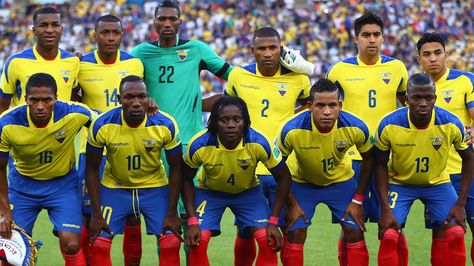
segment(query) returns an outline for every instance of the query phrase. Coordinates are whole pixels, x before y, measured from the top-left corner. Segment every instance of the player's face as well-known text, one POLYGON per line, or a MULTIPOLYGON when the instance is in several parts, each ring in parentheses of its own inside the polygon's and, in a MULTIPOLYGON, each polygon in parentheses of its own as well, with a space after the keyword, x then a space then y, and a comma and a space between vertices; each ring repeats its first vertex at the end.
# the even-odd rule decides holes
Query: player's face
POLYGON ((361 29, 358 35, 354 37, 355 42, 358 46, 359 54, 362 54, 366 56, 374 56, 379 55, 380 50, 384 39, 381 29, 377 24, 365 24, 361 29))
POLYGON ((158 9, 156 19, 155 17, 154 24, 155 28, 160 37, 160 38, 167 39, 175 38, 180 26, 182 21, 179 17, 178 10, 174 8, 170 7, 162 7, 158 9))
POLYGON ((115 54, 119 48, 121 44, 123 36, 123 33, 120 22, 109 22, 99 21, 98 26, 95 33, 94 32, 94 37, 97 43, 98 49, 101 52, 108 54, 115 54))
POLYGON ((138 81, 136 82, 126 82, 123 86, 120 97, 120 102, 122 106, 125 119, 127 123, 134 125, 138 125, 142 123, 148 110, 148 97, 146 87, 143 82, 138 81))
POLYGON ((266 70, 271 71, 279 67, 280 57, 281 48, 279 39, 276 37, 257 37, 253 42, 252 51, 256 61, 259 66, 266 70))
POLYGON ((337 119, 342 106, 341 102, 339 101, 337 92, 322 92, 320 93, 315 93, 313 102, 309 102, 311 113, 312 111, 313 120, 315 124, 319 131, 325 132, 330 131, 333 127, 337 119))
POLYGON ((430 42, 422 45, 420 49, 419 54, 417 57, 420 64, 425 72, 431 76, 435 80, 445 73, 447 67, 446 63, 447 59, 447 54, 443 47, 440 43, 436 42, 430 42))
POLYGON ((37 40, 37 45, 47 50, 53 49, 57 49, 63 30, 61 19, 59 14, 38 14, 36 23, 33 27, 33 31, 35 36, 37 40))
POLYGON ((46 125, 50 121, 52 114, 54 105, 57 99, 57 97, 53 92, 51 88, 47 87, 33 87, 29 90, 29 94, 25 96, 25 100, 29 108, 30 118, 35 125, 46 125))
POLYGON ((233 105, 227 105, 222 108, 219 112, 218 125, 218 134, 220 139, 225 143, 233 143, 237 142, 241 140, 243 136, 244 122, 241 110, 237 106, 233 105))
POLYGON ((419 121, 425 121, 431 118, 432 110, 435 103, 436 99, 435 91, 433 87, 428 85, 416 85, 408 90, 408 97, 407 101, 409 106, 410 116, 416 120, 412 122, 419 121))

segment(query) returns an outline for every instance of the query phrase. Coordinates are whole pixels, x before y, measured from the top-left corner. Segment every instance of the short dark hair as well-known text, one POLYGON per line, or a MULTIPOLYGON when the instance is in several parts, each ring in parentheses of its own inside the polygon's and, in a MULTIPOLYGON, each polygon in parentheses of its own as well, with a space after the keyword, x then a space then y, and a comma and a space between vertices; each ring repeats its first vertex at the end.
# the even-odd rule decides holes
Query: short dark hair
POLYGON ((439 33, 433 32, 425 32, 417 42, 417 50, 418 54, 420 54, 421 48, 425 43, 429 43, 434 42, 440 43, 442 45, 444 52, 445 50, 445 45, 446 47, 445 41, 439 33))
POLYGON ((375 24, 379 26, 381 30, 382 34, 384 28, 382 19, 374 13, 370 11, 369 12, 356 19, 354 25, 354 30, 355 36, 358 36, 363 26, 369 24, 375 24))
POLYGON ((314 101, 314 97, 315 93, 321 93, 325 92, 330 93, 336 92, 338 96, 338 100, 340 97, 340 91, 336 84, 331 81, 325 78, 321 78, 311 87, 310 92, 309 101, 314 101))
POLYGON ((252 40, 255 41, 256 38, 259 37, 277 37, 279 41, 281 39, 279 34, 277 30, 274 28, 269 26, 265 26, 260 28, 255 31, 254 35, 252 40))
POLYGON ((53 94, 57 96, 57 85, 56 81, 50 74, 44 73, 36 73, 32 75, 31 75, 27 81, 25 88, 25 96, 31 95, 30 94, 32 87, 45 87, 50 88, 53 94))
POLYGON ((119 22, 120 24, 121 29, 123 30, 122 23, 122 21, 117 17, 113 15, 109 14, 101 16, 95 21, 95 30, 96 32, 99 25, 99 22, 119 22))
POLYGON ((212 134, 217 134, 218 129, 219 113, 225 106, 229 106, 233 105, 239 108, 242 114, 244 124, 243 135, 245 136, 248 134, 251 122, 250 121, 250 117, 246 103, 241 98, 233 96, 224 96, 214 102, 208 122, 208 127, 207 125, 208 131, 212 134))
POLYGON ((141 82, 145 83, 143 79, 141 77, 134 75, 129 75, 122 79, 119 86, 119 92, 120 96, 122 94, 122 90, 125 83, 130 82, 141 82))
POLYGON ((36 25, 37 21, 37 19, 38 15, 43 14, 59 14, 61 21, 62 19, 62 15, 57 9, 50 6, 45 6, 47 7, 44 7, 35 11, 33 15, 33 24, 36 25))
POLYGON ((177 10, 178 14, 178 18, 180 17, 181 11, 178 3, 172 0, 164 0, 160 2, 159 2, 155 9, 154 16, 156 19, 158 12, 159 8, 164 8, 162 7, 170 8, 174 8, 177 10))
POLYGON ((415 73, 417 74, 413 74, 408 80, 407 85, 407 93, 411 92, 412 89, 416 86, 429 86, 433 87, 434 90, 435 88, 435 84, 433 80, 428 74, 424 73, 415 73))

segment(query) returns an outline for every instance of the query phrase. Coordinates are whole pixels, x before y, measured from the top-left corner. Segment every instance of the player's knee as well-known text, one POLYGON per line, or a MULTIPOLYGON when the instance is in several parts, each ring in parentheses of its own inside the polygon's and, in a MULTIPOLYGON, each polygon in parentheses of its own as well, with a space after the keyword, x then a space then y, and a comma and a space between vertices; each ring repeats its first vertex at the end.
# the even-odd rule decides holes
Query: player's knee
POLYGON ((342 229, 344 233, 345 240, 348 242, 356 242, 360 241, 364 239, 364 236, 363 231, 360 230, 360 229, 348 226, 343 225, 342 228, 342 229))
POLYGON ((460 226, 455 226, 445 229, 445 232, 446 238, 449 242, 461 240, 464 241, 464 231, 462 227, 460 226))
POLYGON ((170 235, 165 235, 159 238, 159 244, 160 250, 163 249, 179 249, 181 241, 173 234, 168 234, 170 235))
POLYGON ((307 229, 305 228, 302 228, 298 229, 288 232, 287 237, 287 241, 291 243, 302 244, 305 242, 306 237, 307 233, 307 229))
POLYGON ((399 236, 400 233, 396 230, 391 228, 388 228, 384 233, 382 237, 383 240, 390 241, 398 242, 399 236))
POLYGON ((81 247, 80 242, 78 241, 66 241, 62 246, 62 250, 63 250, 65 254, 69 255, 73 255, 78 253, 80 251, 81 247))
POLYGON ((61 249, 64 254, 71 255, 77 254, 80 250, 81 249, 80 240, 80 234, 73 233, 69 232, 59 232, 59 237, 61 249))

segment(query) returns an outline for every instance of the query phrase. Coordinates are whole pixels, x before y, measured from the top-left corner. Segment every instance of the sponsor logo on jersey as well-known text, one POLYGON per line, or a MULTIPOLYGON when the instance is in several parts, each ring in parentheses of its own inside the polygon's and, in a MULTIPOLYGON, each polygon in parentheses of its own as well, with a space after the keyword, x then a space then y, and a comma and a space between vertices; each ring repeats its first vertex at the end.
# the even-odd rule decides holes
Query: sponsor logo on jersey
POLYGON ((250 159, 237 159, 238 164, 242 169, 247 170, 250 165, 250 159))
POLYGON ((441 146, 444 138, 442 137, 435 137, 431 138, 432 142, 432 146, 433 146, 435 150, 438 150, 441 146))
POLYGON ((189 49, 185 49, 187 50, 178 50, 176 51, 179 59, 182 63, 186 58, 187 58, 189 49))
POLYGON ((454 94, 454 90, 442 90, 441 92, 443 99, 447 102, 445 103, 449 103, 451 101, 454 94))
POLYGON ((130 72, 128 71, 118 71, 118 74, 121 75, 119 76, 123 78, 124 77, 130 72))
POLYGON ((290 83, 277 83, 275 84, 278 89, 279 94, 282 96, 284 96, 286 93, 287 88, 288 90, 289 84, 290 83))
POLYGON ((240 87, 251 89, 259 89, 259 87, 253 85, 239 84, 240 87))
POLYGON ((346 149, 347 143, 347 141, 336 141, 334 142, 335 144, 336 149, 340 152, 342 152, 346 149))
POLYGON ((392 73, 386 72, 381 72, 380 74, 382 79, 386 85, 387 84, 390 82, 392 73))
POLYGON ((146 151, 149 152, 153 150, 156 146, 157 142, 157 140, 143 140, 144 146, 146 151))
POLYGON ((66 83, 67 83, 70 77, 68 76, 70 76, 70 72, 72 71, 69 70, 61 70, 61 73, 63 77, 63 79, 65 82, 66 83))
POLYGON ((65 139, 66 135, 66 131, 59 131, 54 133, 55 138, 59 143, 63 143, 63 142, 65 139))

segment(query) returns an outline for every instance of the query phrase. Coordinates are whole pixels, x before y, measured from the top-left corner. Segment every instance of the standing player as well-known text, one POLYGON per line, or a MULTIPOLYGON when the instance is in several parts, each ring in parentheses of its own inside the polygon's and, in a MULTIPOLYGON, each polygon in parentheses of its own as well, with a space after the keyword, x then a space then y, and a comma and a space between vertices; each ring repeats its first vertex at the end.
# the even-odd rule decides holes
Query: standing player
POLYGON ((74 141, 75 136, 82 126, 89 124, 92 119, 91 111, 84 106, 57 101, 57 88, 55 79, 50 74, 38 73, 32 75, 28 80, 25 87, 25 101, 27 105, 22 105, 7 112, 0 118, 0 185, 1 189, 0 211, 3 218, 0 224, 0 236, 9 238, 11 234, 10 226, 13 221, 31 235, 34 223, 41 209, 47 209, 51 220, 54 225, 54 231, 59 237, 60 246, 66 265, 87 265, 80 244, 80 236, 82 220, 80 209, 80 197, 75 166, 74 141), (9 182, 7 185, 6 172, 7 162, 9 154, 15 162, 9 169, 9 182))
POLYGON ((77 85, 77 74, 79 70, 79 59, 73 54, 58 48, 60 40, 63 31, 61 15, 59 11, 51 7, 45 7, 35 12, 33 16, 33 26, 32 30, 37 41, 34 47, 13 55, 8 58, 4 66, 0 86, 0 114, 8 109, 10 104, 14 106, 24 103, 25 86, 29 77, 35 73, 47 71, 56 81, 58 89, 58 100, 69 101, 71 97, 72 88, 77 85))
POLYGON ((288 158, 287 163, 294 180, 291 187, 292 193, 310 221, 299 219, 295 224, 288 228, 287 240, 282 252, 282 261, 284 265, 303 265, 303 246, 306 239, 306 233, 316 207, 320 203, 326 203, 340 224, 347 240, 347 261, 341 261, 341 265, 368 265, 369 259, 368 252, 364 238, 364 214, 362 206, 372 169, 372 147, 368 128, 362 120, 347 112, 341 110, 342 104, 337 86, 329 80, 322 78, 311 89, 311 94, 308 104, 309 110, 296 115, 284 123, 278 137, 278 145, 284 158, 288 158), (355 144, 363 159, 361 165, 361 175, 357 185, 356 179, 352 178, 354 172, 351 167, 351 161, 346 151, 355 144))
POLYGON ((376 143, 377 153, 376 165, 377 185, 380 195, 389 195, 380 198, 379 238, 381 239, 378 259, 379 265, 407 265, 407 263, 400 264, 400 256, 396 251, 400 228, 404 226, 411 206, 414 200, 419 199, 423 202, 430 213, 429 226, 442 231, 442 237, 433 239, 431 261, 432 265, 447 265, 449 259, 450 265, 465 265, 466 257, 464 240, 465 220, 465 213, 464 208, 472 178, 474 174, 474 155, 471 147, 464 142, 464 127, 461 121, 453 114, 441 108, 434 106, 436 100, 435 85, 432 79, 426 74, 415 74, 408 81, 408 108, 403 108, 392 113, 383 118, 377 131, 376 143), (449 176, 445 171, 449 151, 452 144, 462 159, 461 181, 459 197, 456 193, 450 182, 449 176))
POLYGON ((121 82, 119 88, 119 99, 121 106, 108 111, 95 120, 90 128, 87 152, 86 184, 90 195, 92 212, 90 225, 91 235, 91 265, 111 265, 110 254, 111 243, 114 235, 123 233, 126 220, 129 215, 139 216, 143 213, 148 233, 157 236, 157 243, 160 247, 160 265, 179 265, 180 225, 176 211, 178 196, 181 189, 181 167, 182 155, 177 124, 172 117, 164 113, 159 113, 153 116, 147 116, 149 102, 146 86, 140 77, 132 75, 124 78, 121 82), (169 185, 165 171, 159 158, 163 148, 170 166, 169 185), (99 182, 99 168, 104 148, 107 148, 107 159, 102 178, 99 182))
POLYGON ((270 144, 265 137, 250 127, 250 118, 245 102, 238 97, 224 96, 214 103, 208 123, 208 129, 197 134, 191 140, 185 155, 185 161, 188 166, 185 176, 183 190, 183 198, 189 218, 188 223, 189 229, 186 233, 186 245, 191 246, 189 261, 194 265, 204 266, 209 264, 206 250, 211 236, 220 234, 220 220, 225 209, 229 207, 236 217, 237 222, 245 229, 249 229, 258 242, 259 250, 256 265, 278 265, 276 253, 281 247, 282 243, 281 235, 278 229, 278 221, 281 209, 288 195, 291 178, 288 168, 281 158, 277 149, 272 151, 270 144), (278 180, 277 185, 275 202, 271 211, 262 192, 259 182, 255 175, 255 171, 258 162, 262 162, 278 180), (194 188, 193 180, 197 169, 202 166, 198 179, 198 188, 194 188))
MULTIPOLYGON (((354 40, 358 47, 358 57, 347 58, 336 64, 329 71, 326 77, 340 87, 344 110, 352 113, 366 121, 372 137, 381 118, 397 108, 396 98, 404 105, 406 86, 408 76, 406 68, 401 61, 379 54, 384 39, 383 34, 383 23, 380 17, 370 12, 355 20, 354 31, 355 35, 354 40)), ((369 189, 371 194, 369 200, 365 202, 364 209, 369 220, 377 222, 378 210, 378 202, 375 182, 371 182, 369 189)), ((353 161, 352 165, 355 172, 355 179, 359 176, 361 158, 356 150, 352 149, 348 151, 353 161)), ((403 233, 400 242, 399 252, 406 255, 408 262, 408 249, 403 233)), ((346 241, 343 236, 339 244, 339 257, 346 258, 346 241)))
MULTIPOLYGON (((310 81, 307 75, 293 72, 284 67, 280 63, 280 55, 282 48, 279 34, 273 27, 263 27, 255 30, 251 49, 256 62, 241 68, 235 68, 230 72, 225 94, 242 98, 247 104, 252 122, 252 127, 261 132, 272 147, 279 126, 288 118, 295 113, 295 106, 298 101, 304 107, 309 97, 310 81)), ((238 224, 238 232, 235 242, 234 251, 235 265, 251 265, 255 258, 256 253, 254 240, 249 232, 243 232, 238 224)), ((263 192, 269 203, 272 208, 275 198, 275 181, 273 177, 264 165, 260 163, 257 167, 256 173, 262 185, 263 192)))
MULTIPOLYGON (((143 76, 143 66, 140 60, 132 56, 125 52, 119 50, 123 36, 122 24, 119 18, 112 15, 106 15, 98 18, 95 23, 95 27, 94 38, 97 44, 97 50, 82 56, 78 78, 80 89, 80 94, 76 89, 73 95, 77 101, 81 101, 92 109, 102 113, 119 106, 118 93, 118 87, 122 78, 131 75, 143 76)), ((141 256, 141 234, 139 217, 130 216, 125 227, 124 232, 123 250, 125 265, 139 265, 141 256)), ((84 131, 81 150, 78 167, 80 180, 83 187, 83 203, 84 225, 82 235, 81 243, 87 259, 89 246, 88 229, 91 211, 90 206, 90 200, 85 187, 85 158, 87 139, 87 132, 84 131)), ((103 168, 105 164, 105 156, 102 161, 100 176, 102 176, 103 168)))
MULTIPOLYGON (((418 60, 424 71, 435 81, 437 100, 435 105, 443 108, 457 115, 463 124, 465 128, 469 128, 468 132, 473 132, 474 108, 474 75, 471 73, 448 68, 446 63, 447 59, 447 54, 444 41, 440 35, 436 33, 426 33, 417 41, 418 60)), ((461 179, 461 159, 452 146, 449 155, 446 171, 450 176, 451 181, 457 193, 459 194, 461 179)), ((465 207, 469 226, 472 232, 474 232, 474 188, 471 187, 465 207)), ((474 241, 471 247, 471 259, 474 263, 474 241)), ((471 142, 471 138, 467 141, 471 142)))

